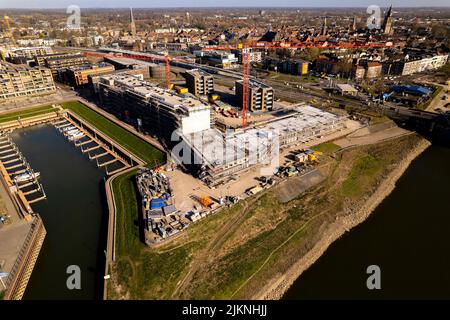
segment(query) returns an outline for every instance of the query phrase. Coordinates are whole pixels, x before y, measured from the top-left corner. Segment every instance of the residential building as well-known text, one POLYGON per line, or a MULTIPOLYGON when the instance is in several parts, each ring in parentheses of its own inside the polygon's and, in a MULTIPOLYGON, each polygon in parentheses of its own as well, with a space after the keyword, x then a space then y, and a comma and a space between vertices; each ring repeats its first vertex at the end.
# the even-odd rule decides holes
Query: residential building
POLYGON ((302 60, 291 60, 293 59, 285 60, 269 57, 264 58, 264 65, 266 69, 273 70, 278 72, 296 75, 307 75, 309 71, 309 62, 302 60))
POLYGON ((407 55, 405 59, 394 61, 389 61, 384 63, 383 66, 384 73, 390 75, 392 74, 397 75, 408 75, 416 73, 425 71, 438 69, 446 64, 448 59, 448 55, 435 55, 433 56, 430 55, 426 56, 409 58, 407 55))
MULTIPOLYGON (((192 158, 189 162, 184 159, 184 147, 182 156, 184 161, 175 158, 175 161, 180 162, 190 171, 207 184, 211 186, 215 186, 226 183, 236 179, 242 174, 258 165, 267 168, 272 175, 276 168, 274 163, 278 163, 279 150, 287 148, 316 139, 320 136, 328 135, 345 128, 346 117, 327 112, 304 104, 295 108, 284 116, 262 123, 256 128, 248 128, 242 132, 224 133, 214 128, 203 130, 194 134, 181 134, 181 144, 185 144, 185 148, 190 149, 192 158)), ((173 152, 173 156, 178 155, 173 152)))
POLYGON ((197 96, 205 96, 214 93, 214 83, 213 76, 206 72, 202 70, 198 69, 193 69, 185 72, 183 76, 186 80, 186 84, 189 92, 197 96))
POLYGON ((53 53, 55 54, 41 55, 35 57, 36 64, 39 66, 44 66, 50 69, 54 78, 62 78, 61 74, 69 67, 75 66, 84 65, 88 63, 87 58, 80 54, 66 53, 53 53))
MULTIPOLYGON (((273 107, 273 88, 259 81, 253 80, 249 80, 248 85, 248 103, 247 107, 249 112, 258 112, 271 111, 273 107)), ((236 98, 242 108, 243 94, 243 89, 242 80, 238 80, 235 84, 236 98)))
POLYGON ((106 74, 113 72, 115 70, 113 65, 104 62, 95 65, 87 64, 85 65, 68 67, 66 73, 66 80, 70 85, 75 86, 80 86, 85 85, 89 83, 89 76, 92 76, 106 74))
POLYGON ((114 66, 116 70, 130 69, 131 70, 142 70, 142 74, 144 75, 144 78, 149 78, 151 77, 157 79, 165 79, 165 70, 164 65, 160 64, 152 63, 140 60, 128 58, 118 57, 105 57, 104 60, 114 66))
POLYGON ((159 88, 152 84, 137 77, 124 73, 101 76, 98 86, 99 97, 103 108, 130 123, 138 127, 138 129, 151 134, 161 139, 169 146, 172 142, 172 133, 177 130, 184 134, 194 133, 204 130, 209 129, 211 122, 209 105, 195 98, 175 94, 171 91, 159 88))
POLYGON ((20 97, 40 95, 54 93, 56 89, 52 75, 49 69, 41 67, 31 67, 24 65, 16 65, 8 63, 2 63, 0 66, 0 100, 12 99, 20 97))
POLYGON ((19 48, 13 49, 8 51, 9 60, 14 63, 19 64, 23 64, 29 62, 27 61, 33 60, 35 56, 48 54, 52 54, 53 52, 52 48, 45 46, 40 46, 36 47, 29 47, 19 48))

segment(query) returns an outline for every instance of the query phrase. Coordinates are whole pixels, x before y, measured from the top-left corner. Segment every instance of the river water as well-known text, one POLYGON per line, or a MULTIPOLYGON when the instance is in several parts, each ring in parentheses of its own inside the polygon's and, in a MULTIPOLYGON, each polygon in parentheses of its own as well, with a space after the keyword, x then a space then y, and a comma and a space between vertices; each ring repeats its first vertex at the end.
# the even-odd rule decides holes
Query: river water
POLYGON ((11 136, 34 170, 41 173, 41 181, 48 199, 32 205, 34 211, 41 215, 47 232, 46 237, 23 299, 98 299, 102 297, 102 289, 105 258, 106 238, 107 206, 105 198, 104 181, 105 173, 92 162, 51 125, 41 125, 15 131, 11 136), (71 265, 79 266, 81 273, 81 289, 68 290, 66 282, 68 277, 67 268, 71 265))
MULTIPOLYGON (((433 145, 418 157, 399 180, 395 189, 378 207, 368 219, 335 242, 317 262, 298 279, 285 295, 283 299, 328 299, 367 298, 371 299, 422 298, 450 298, 450 201, 450 192, 448 186, 450 182, 450 149, 433 145), (368 290, 366 284, 367 275, 366 270, 369 265, 379 265, 381 272, 381 290, 368 290)), ((104 172, 100 169, 50 125, 41 125, 15 131, 11 136, 34 170, 41 172, 41 180, 48 199, 33 205, 33 209, 42 216, 47 231, 47 235, 23 299, 101 299, 105 256, 107 209, 104 190, 104 172), (81 271, 81 290, 68 290, 66 283, 68 276, 66 272, 68 265, 78 265, 81 271)))
POLYGON ((450 299, 450 176, 450 149, 433 145, 418 157, 399 180, 395 189, 377 208, 365 222, 356 227, 330 246, 323 256, 295 282, 285 295, 283 299, 420 299, 450 299), (366 272, 369 265, 376 265, 380 267, 381 290, 367 290, 366 281, 369 276, 366 272))

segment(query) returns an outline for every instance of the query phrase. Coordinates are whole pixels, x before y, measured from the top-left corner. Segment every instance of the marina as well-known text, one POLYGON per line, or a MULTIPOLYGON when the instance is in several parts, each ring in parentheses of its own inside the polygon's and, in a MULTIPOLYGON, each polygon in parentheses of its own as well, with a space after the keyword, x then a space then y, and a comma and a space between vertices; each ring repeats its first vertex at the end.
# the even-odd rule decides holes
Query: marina
POLYGON ((17 254, 17 259, 6 279, 8 287, 6 294, 7 299, 45 299, 53 297, 84 299, 100 298, 103 293, 103 280, 105 261, 107 206, 105 196, 105 185, 106 177, 118 174, 122 171, 145 163, 144 162, 73 112, 54 105, 52 110, 47 114, 4 122, 0 126, 0 172, 3 177, 3 182, 21 215, 22 219, 32 225, 28 235, 21 233, 25 241, 21 250, 11 254, 17 254), (57 272, 66 268, 70 256, 75 257, 87 273, 84 292, 69 292, 65 286, 65 274, 55 278, 57 272), (73 192, 82 196, 75 205, 72 198, 73 192), (61 187, 61 176, 67 183, 67 188, 61 187), (73 236, 74 230, 83 230, 82 234, 73 236), (87 245, 93 248, 87 252, 82 248, 87 245), (52 289, 48 290, 47 283, 53 283, 52 289), (66 163, 70 163, 70 170, 66 170, 66 163), (84 227, 72 228, 81 223, 84 227), (63 257, 58 254, 65 251, 63 257), (42 152, 47 156, 41 158, 42 152), (70 240, 65 236, 71 234, 70 240), (80 169, 73 168, 76 164, 80 169), (66 203, 71 203, 69 209, 66 203))

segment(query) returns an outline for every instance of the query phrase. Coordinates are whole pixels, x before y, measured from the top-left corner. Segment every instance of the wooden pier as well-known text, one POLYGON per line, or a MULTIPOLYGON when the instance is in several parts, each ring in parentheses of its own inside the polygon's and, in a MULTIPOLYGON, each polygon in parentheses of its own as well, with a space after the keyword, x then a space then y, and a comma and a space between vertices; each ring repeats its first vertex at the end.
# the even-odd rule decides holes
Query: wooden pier
POLYGON ((98 167, 105 167, 107 176, 116 173, 132 166, 134 161, 137 163, 133 156, 128 154, 120 145, 115 143, 102 134, 102 133, 69 112, 70 114, 61 115, 63 119, 53 123, 58 130, 66 136, 70 137, 72 135, 63 131, 63 129, 72 126, 84 135, 77 140, 73 141, 75 146, 80 148, 82 153, 87 153, 90 160, 95 160, 98 167), (112 171, 108 171, 108 165, 112 164, 120 161, 121 167, 112 171), (102 162, 100 158, 110 155, 114 159, 108 159, 102 162), (125 160, 119 153, 129 156, 129 161, 125 160), (99 150, 100 148, 101 151, 91 155, 91 151, 99 150), (84 150, 83 146, 88 146, 84 150))

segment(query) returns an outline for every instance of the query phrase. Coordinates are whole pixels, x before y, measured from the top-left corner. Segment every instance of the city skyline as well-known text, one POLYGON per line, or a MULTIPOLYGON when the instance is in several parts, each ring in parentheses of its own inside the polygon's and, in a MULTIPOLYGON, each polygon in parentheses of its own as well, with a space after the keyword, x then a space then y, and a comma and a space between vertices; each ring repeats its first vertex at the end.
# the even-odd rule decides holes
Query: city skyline
POLYGON ((313 5, 306 1, 301 1, 285 0, 277 2, 276 7, 273 2, 268 0, 254 1, 255 0, 243 1, 233 0, 224 5, 217 6, 215 3, 209 0, 198 0, 194 1, 180 0, 170 0, 161 2, 161 5, 157 4, 149 5, 146 1, 140 0, 129 1, 125 7, 123 1, 115 0, 106 2, 101 0, 97 1, 80 0, 75 3, 71 0, 64 0, 60 1, 52 0, 37 1, 23 0, 19 0, 14 2, 13 6, 6 2, 0 4, 0 9, 60 9, 68 7, 70 5, 77 5, 82 8, 124 8, 128 7, 156 9, 173 8, 275 8, 291 7, 298 8, 363 8, 372 5, 378 5, 381 7, 388 7, 391 5, 398 8, 419 7, 449 7, 448 1, 442 0, 433 0, 428 2, 426 6, 421 2, 416 0, 414 1, 402 0, 398 1, 386 0, 376 2, 367 0, 361 1, 347 0, 336 2, 337 1, 323 0, 315 1, 313 5))

